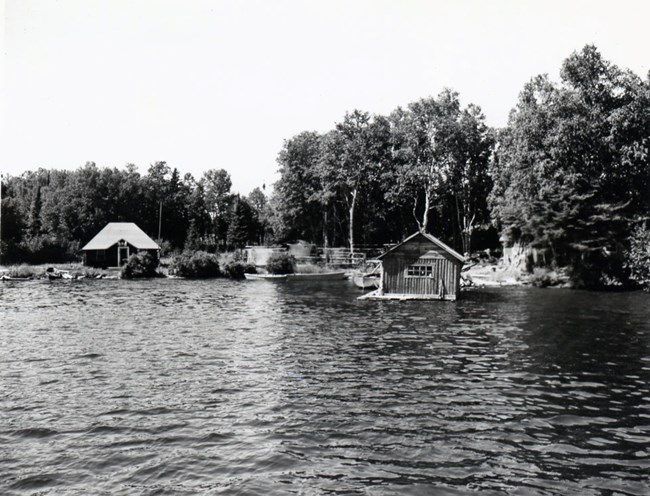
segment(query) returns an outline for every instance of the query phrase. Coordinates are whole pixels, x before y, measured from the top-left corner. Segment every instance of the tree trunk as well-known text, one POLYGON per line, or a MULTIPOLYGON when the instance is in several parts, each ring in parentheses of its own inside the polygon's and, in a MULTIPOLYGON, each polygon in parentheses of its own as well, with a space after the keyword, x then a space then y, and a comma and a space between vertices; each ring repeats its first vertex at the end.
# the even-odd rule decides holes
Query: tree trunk
POLYGON ((327 206, 324 206, 323 211, 323 242, 324 248, 329 248, 328 226, 328 211, 327 206))
POLYGON ((431 207, 431 199, 430 192, 426 190, 425 195, 425 202, 423 215, 422 219, 422 223, 420 225, 420 231, 426 234, 428 226, 428 214, 431 207))
POLYGON ((458 194, 454 194, 457 222, 461 238, 463 254, 469 254, 471 249, 471 238, 476 214, 473 214, 470 220, 470 213, 464 201, 463 203, 463 207, 461 210, 458 194))
POLYGON ((350 251, 351 255, 354 255, 354 235, 353 237, 354 229, 354 212, 356 204, 357 194, 357 189, 355 188, 352 193, 351 198, 349 202, 349 239, 350 251))

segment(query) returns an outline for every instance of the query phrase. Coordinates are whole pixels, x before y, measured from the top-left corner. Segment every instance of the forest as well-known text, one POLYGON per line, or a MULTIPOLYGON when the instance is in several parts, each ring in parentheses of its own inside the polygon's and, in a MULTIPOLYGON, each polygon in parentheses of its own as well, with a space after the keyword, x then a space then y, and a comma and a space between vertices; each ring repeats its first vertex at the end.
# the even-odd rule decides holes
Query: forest
POLYGON ((285 140, 277 158, 279 178, 268 194, 263 184, 245 196, 233 193, 229 173, 221 167, 208 170, 198 179, 163 162, 153 163, 143 175, 131 163, 123 168, 108 168, 89 163, 75 170, 36 170, 2 180, 2 262, 53 262, 76 259, 80 248, 109 221, 133 221, 162 244, 165 251, 202 250, 214 252, 237 249, 250 244, 276 244, 301 239, 323 246, 347 246, 351 250, 394 243, 420 229, 435 235, 462 253, 513 246, 535 249, 545 265, 568 268, 573 278, 583 286, 618 285, 631 281, 646 286, 650 281, 650 236, 646 224, 650 208, 650 73, 645 79, 604 59, 595 46, 588 45, 570 55, 561 65, 559 83, 544 75, 534 76, 522 89, 505 128, 490 128, 478 104, 462 104, 460 95, 451 89, 397 108, 388 115, 375 115, 352 109, 326 134, 307 130, 285 140))

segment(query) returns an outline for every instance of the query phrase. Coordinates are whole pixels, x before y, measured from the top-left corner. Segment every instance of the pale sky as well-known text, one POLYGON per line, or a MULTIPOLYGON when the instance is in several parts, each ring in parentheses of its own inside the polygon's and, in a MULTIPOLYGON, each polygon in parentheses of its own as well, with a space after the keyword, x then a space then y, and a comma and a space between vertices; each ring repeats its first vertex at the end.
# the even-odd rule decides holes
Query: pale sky
POLYGON ((446 86, 459 92, 462 104, 480 104, 490 125, 503 126, 525 82, 536 74, 547 73, 557 81, 562 60, 588 43, 594 43, 606 59, 645 78, 650 66, 650 2, 646 0, 567 0, 561 1, 481 0, 212 0, 0 0, 4 7, 2 87, 3 99, 0 157, 2 172, 14 175, 39 168, 76 168, 88 161, 113 168, 134 162, 144 174, 152 162, 161 160, 198 178, 206 168, 224 168, 231 174, 234 190, 245 194, 264 183, 270 185, 277 177, 276 157, 285 140, 304 130, 328 131, 348 112, 356 108, 381 115, 422 97, 437 95, 446 86))

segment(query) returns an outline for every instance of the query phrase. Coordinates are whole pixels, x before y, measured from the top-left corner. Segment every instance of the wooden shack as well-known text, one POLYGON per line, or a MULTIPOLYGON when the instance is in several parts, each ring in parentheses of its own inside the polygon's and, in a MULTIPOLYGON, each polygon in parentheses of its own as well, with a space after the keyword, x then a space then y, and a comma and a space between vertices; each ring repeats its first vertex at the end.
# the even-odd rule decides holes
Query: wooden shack
POLYGON ((122 222, 114 222, 108 224, 93 238, 82 249, 84 257, 84 265, 103 268, 114 267, 119 267, 125 264, 130 255, 145 251, 150 253, 158 259, 160 247, 134 223, 122 222))
POLYGON ((376 297, 402 299, 425 299, 456 300, 460 291, 460 276, 462 267, 465 261, 464 257, 430 234, 419 232, 412 235, 378 257, 382 262, 382 274, 380 288, 369 297, 376 297))

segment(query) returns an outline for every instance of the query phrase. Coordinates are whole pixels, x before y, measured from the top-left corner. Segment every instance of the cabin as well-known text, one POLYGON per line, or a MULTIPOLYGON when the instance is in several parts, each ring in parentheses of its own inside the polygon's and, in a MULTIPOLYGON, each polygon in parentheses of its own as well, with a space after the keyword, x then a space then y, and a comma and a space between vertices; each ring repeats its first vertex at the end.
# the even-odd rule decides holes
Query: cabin
POLYGON ((460 291, 460 278, 462 267, 465 261, 464 257, 430 234, 419 232, 410 236, 378 257, 382 262, 382 274, 380 288, 374 293, 376 297, 400 299, 423 299, 456 300, 460 291))
POLYGON ((84 257, 84 265, 101 268, 120 267, 125 264, 130 255, 145 251, 150 253, 158 259, 160 248, 151 238, 134 223, 122 222, 113 222, 108 224, 93 238, 82 249, 84 257))

